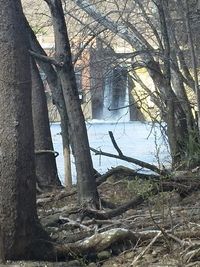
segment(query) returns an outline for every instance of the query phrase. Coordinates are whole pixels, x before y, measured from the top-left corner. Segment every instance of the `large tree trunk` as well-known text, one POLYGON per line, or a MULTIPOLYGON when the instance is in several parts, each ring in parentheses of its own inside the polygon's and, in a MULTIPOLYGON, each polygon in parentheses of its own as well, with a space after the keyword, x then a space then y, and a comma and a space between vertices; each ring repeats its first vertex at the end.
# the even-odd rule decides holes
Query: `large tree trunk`
MULTIPOLYGON (((65 174, 65 185, 69 187, 73 186, 72 185, 71 165, 70 152, 70 143, 68 129, 68 118, 61 85, 56 72, 50 63, 46 62, 44 62, 41 60, 37 60, 37 62, 40 67, 44 72, 47 78, 47 81, 50 88, 52 94, 53 102, 56 106, 60 115, 61 121, 61 129, 63 148, 64 161, 65 171, 64 176, 65 174)), ((40 45, 33 31, 29 25, 25 18, 24 17, 25 20, 27 29, 29 34, 29 38, 31 49, 38 54, 46 56, 46 54, 42 47, 40 45)))
POLYGON ((93 168, 88 139, 86 127, 83 114, 81 108, 75 77, 74 69, 72 64, 71 51, 63 12, 62 5, 60 0, 46 0, 50 8, 53 21, 54 32, 55 38, 56 58, 58 62, 62 63, 62 67, 57 67, 57 72, 61 82, 68 116, 69 122, 70 138, 72 145, 72 149, 75 159, 77 175, 78 188, 79 200, 82 204, 87 203, 97 205, 98 201, 96 185, 93 168))
MULTIPOLYGON (((37 249, 40 242, 37 234, 39 229, 37 221, 36 204, 36 184, 34 166, 34 154, 33 129, 31 107, 31 87, 30 64, 27 46, 27 40, 24 26, 21 15, 22 13, 20 1, 16 0, 0 0, 0 27, 1 31, 0 36, 0 123, 0 218, 0 259, 9 259, 32 258, 36 256, 34 253, 38 250, 38 257, 46 257, 43 248, 37 249)), ((40 231, 41 239, 44 239, 43 231, 40 231)))
POLYGON ((32 60, 32 105, 33 117, 34 135, 34 139, 36 159, 36 175, 38 184, 41 189, 47 189, 50 187, 62 186, 59 179, 58 176, 54 150, 51 136, 46 98, 43 83, 40 76, 38 68, 34 60, 32 60))

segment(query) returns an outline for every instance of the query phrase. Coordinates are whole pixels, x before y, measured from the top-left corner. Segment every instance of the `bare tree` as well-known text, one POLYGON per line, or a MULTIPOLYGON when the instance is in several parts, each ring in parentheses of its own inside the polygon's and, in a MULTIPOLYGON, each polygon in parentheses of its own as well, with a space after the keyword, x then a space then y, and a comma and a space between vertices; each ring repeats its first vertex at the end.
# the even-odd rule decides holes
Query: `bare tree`
POLYGON ((77 173, 77 181, 78 185, 79 201, 83 204, 87 204, 98 206, 98 197, 97 193, 96 182, 94 178, 94 172, 93 167, 88 140, 86 127, 83 114, 81 108, 75 76, 72 60, 71 51, 65 21, 61 0, 56 1, 46 0, 51 12, 53 24, 55 39, 55 56, 58 63, 56 66, 58 76, 61 82, 64 97, 68 116, 69 124, 69 130, 72 149, 75 158, 75 162, 77 173))
MULTIPOLYGON (((154 103, 159 104, 159 108, 161 112, 161 116, 167 123, 167 133, 173 162, 173 166, 180 166, 185 161, 188 154, 188 147, 191 139, 199 141, 195 139, 196 123, 188 98, 185 85, 190 85, 193 89, 194 81, 186 65, 184 66, 184 53, 180 53, 180 47, 175 37, 175 32, 171 30, 172 24, 168 24, 171 10, 168 1, 157 0, 155 1, 127 1, 122 5, 118 5, 118 1, 114 1, 109 5, 113 9, 106 9, 105 13, 100 12, 95 3, 86 0, 82 1, 77 0, 73 0, 77 5, 99 24, 127 42, 134 51, 128 55, 132 60, 132 68, 146 68, 150 76, 154 83, 154 91, 152 99, 160 99, 154 103), (184 67, 182 71, 178 66, 184 67), (174 82, 176 79, 176 86, 174 82)), ((194 164, 198 164, 198 160, 194 164)))

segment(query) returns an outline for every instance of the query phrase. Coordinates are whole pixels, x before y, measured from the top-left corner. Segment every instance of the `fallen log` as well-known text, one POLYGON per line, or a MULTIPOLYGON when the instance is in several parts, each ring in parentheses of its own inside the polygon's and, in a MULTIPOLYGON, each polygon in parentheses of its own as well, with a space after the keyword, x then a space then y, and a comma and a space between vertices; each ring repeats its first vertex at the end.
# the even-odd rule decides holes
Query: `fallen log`
MULTIPOLYGON (((143 242, 151 240, 150 245, 141 253, 145 253, 147 249, 155 243, 160 243, 165 242, 165 238, 162 231, 158 230, 151 230, 136 232, 128 230, 124 228, 113 228, 115 229, 108 230, 100 233, 96 233, 89 237, 83 239, 74 243, 54 244, 55 252, 58 258, 59 259, 65 257, 71 258, 70 256, 74 258, 79 256, 88 255, 92 254, 92 256, 102 251, 109 249, 115 248, 116 244, 118 246, 123 243, 130 244, 133 248, 136 244, 139 246, 146 244, 143 242)), ((184 239, 192 238, 196 238, 200 236, 199 231, 192 232, 190 231, 175 231, 172 235, 170 230, 164 231, 168 238, 178 243, 182 247, 187 246, 192 244, 187 241, 184 241, 184 239)), ((193 244, 199 247, 199 242, 193 244)), ((139 258, 136 257, 135 260, 139 258)))
POLYGON ((160 179, 160 175, 157 175, 140 173, 132 169, 122 166, 118 166, 116 167, 111 169, 107 171, 107 172, 96 179, 97 186, 98 186, 104 182, 111 176, 117 177, 121 176, 126 177, 127 180, 131 180, 136 178, 136 177, 141 179, 144 180, 158 181, 160 179))
POLYGON ((58 256, 59 257, 70 254, 70 255, 74 256, 75 255, 80 255, 80 256, 86 253, 97 253, 104 250, 109 248, 114 244, 121 242, 127 241, 132 242, 133 246, 136 244, 137 240, 136 236, 133 232, 126 229, 121 228, 117 228, 115 229, 109 230, 102 233, 97 233, 88 238, 85 239, 74 243, 70 243, 56 246, 56 252, 58 256))

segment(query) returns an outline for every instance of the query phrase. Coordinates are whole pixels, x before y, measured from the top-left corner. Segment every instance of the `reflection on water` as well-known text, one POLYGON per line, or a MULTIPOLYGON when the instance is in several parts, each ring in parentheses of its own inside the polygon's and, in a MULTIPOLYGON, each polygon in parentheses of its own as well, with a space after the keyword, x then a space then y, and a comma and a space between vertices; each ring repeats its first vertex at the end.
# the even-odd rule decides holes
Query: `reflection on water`
MULTIPOLYGON (((117 153, 113 146, 109 136, 108 131, 112 131, 116 141, 119 147, 122 151, 124 155, 138 159, 149 163, 158 165, 162 164, 169 167, 170 162, 170 158, 167 145, 162 136, 160 130, 159 126, 152 127, 152 125, 148 123, 138 122, 139 121, 131 122, 120 123, 112 122, 96 121, 87 122, 88 135, 90 146, 96 149, 100 149, 103 151, 116 154, 117 153)), ((96 156, 92 153, 94 168, 101 173, 105 172, 112 167, 120 165, 126 166, 130 168, 139 169, 140 167, 130 163, 116 159, 102 156, 96 156)), ((54 149, 59 152, 59 156, 57 158, 57 163, 59 175, 61 180, 64 181, 64 168, 63 163, 62 142, 60 132, 60 124, 51 124, 51 129, 53 140, 54 145, 54 149)), ((72 159, 72 167, 73 177, 74 183, 76 180, 76 176, 74 163, 74 159, 72 159)))

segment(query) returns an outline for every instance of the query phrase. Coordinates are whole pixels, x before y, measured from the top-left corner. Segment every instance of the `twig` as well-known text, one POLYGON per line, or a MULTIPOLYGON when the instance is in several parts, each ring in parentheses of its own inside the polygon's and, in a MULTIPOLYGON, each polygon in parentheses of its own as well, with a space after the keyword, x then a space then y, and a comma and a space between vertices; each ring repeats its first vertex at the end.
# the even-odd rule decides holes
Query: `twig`
POLYGON ((190 251, 185 255, 183 256, 185 257, 183 257, 186 262, 188 263, 196 258, 196 259, 199 258, 200 252, 200 248, 196 248, 198 249, 195 249, 191 251, 190 251))
POLYGON ((182 240, 176 236, 170 233, 167 233, 168 237, 172 239, 178 243, 181 244, 179 245, 183 247, 185 244, 189 243, 187 242, 182 240))
POLYGON ((160 231, 162 233, 167 245, 169 248, 170 250, 171 247, 169 242, 169 238, 165 230, 166 229, 162 229, 164 228, 162 227, 156 222, 154 218, 151 210, 149 206, 149 210, 150 216, 152 221, 155 225, 160 231))
POLYGON ((83 52, 90 43, 99 35, 106 30, 104 29, 100 31, 99 32, 92 35, 91 38, 89 38, 86 42, 81 48, 75 56, 73 60, 73 61, 74 66, 77 62, 80 56, 81 56, 83 52))
POLYGON ((60 216, 59 215, 59 220, 64 221, 67 225, 79 228, 84 230, 91 231, 91 228, 87 226, 76 221, 74 221, 66 217, 60 216))
POLYGON ((137 256, 136 256, 130 266, 135 266, 134 264, 146 253, 149 249, 156 241, 162 233, 161 231, 157 233, 157 234, 152 240, 149 244, 150 245, 146 246, 144 250, 137 256))
POLYGON ((108 132, 111 139, 112 143, 114 147, 117 151, 119 155, 119 156, 123 156, 123 154, 116 142, 113 134, 112 131, 110 131, 108 132))

